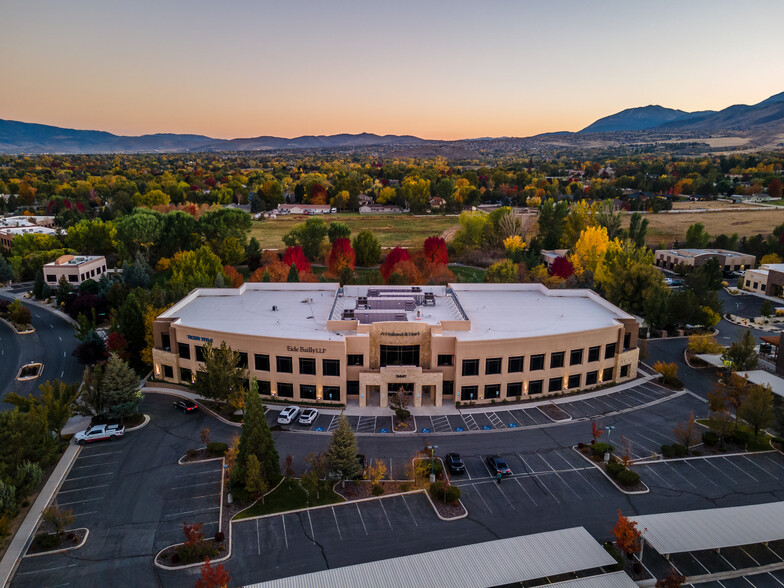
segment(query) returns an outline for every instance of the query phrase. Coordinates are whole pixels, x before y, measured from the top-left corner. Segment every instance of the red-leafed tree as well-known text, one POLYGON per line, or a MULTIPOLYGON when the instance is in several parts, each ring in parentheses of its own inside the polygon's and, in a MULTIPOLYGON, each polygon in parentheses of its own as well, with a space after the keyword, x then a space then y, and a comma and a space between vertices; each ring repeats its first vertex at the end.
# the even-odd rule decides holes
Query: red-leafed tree
POLYGON ((380 271, 385 280, 388 278, 396 264, 403 261, 409 261, 411 258, 408 250, 398 247, 396 247, 388 254, 384 262, 380 267, 380 271))
POLYGON ((424 255, 427 262, 438 264, 448 264, 448 253, 446 244, 443 238, 437 236, 433 236, 427 238, 424 242, 424 255))
POLYGON ((330 273, 337 275, 346 267, 352 270, 355 268, 355 252, 351 244, 350 239, 346 238, 338 238, 333 242, 328 261, 328 266, 330 273))
POLYGON ((559 255, 550 266, 548 270, 549 275, 559 277, 563 279, 569 278, 574 272, 573 264, 565 257, 559 255))
POLYGON ((628 554, 632 554, 640 551, 640 541, 641 533, 637 528, 637 522, 629 520, 628 517, 623 516, 620 509, 618 511, 618 520, 613 531, 616 538, 616 545, 623 551, 628 554))
POLYGON ((226 588, 231 580, 229 573, 221 563, 214 567, 211 563, 208 556, 201 568, 201 577, 196 581, 195 588, 226 588))
POLYGON ((229 279, 230 283, 232 287, 237 288, 244 283, 244 279, 242 275, 236 270, 234 266, 227 265, 222 268, 224 272, 229 279))
POLYGON ((289 247, 286 250, 283 257, 283 263, 289 266, 296 265, 298 272, 302 273, 305 272, 311 272, 311 264, 305 256, 301 247, 298 245, 289 247))
POLYGON ((128 350, 128 342, 124 335, 116 331, 109 333, 106 342, 106 347, 108 352, 116 353, 121 359, 126 360, 130 359, 130 354, 128 350))
POLYGON ((604 432, 597 424, 594 420, 591 424, 592 428, 592 437, 594 442, 598 442, 598 440, 604 432))

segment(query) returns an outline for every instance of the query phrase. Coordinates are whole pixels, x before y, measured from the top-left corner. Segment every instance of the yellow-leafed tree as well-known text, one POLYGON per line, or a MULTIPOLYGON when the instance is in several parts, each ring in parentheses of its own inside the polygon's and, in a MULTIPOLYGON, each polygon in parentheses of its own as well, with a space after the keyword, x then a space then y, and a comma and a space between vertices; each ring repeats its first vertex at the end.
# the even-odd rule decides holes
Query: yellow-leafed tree
POLYGON ((575 273, 579 279, 587 272, 595 275, 603 263, 610 244, 606 228, 595 226, 589 226, 582 231, 569 257, 574 267, 575 273))

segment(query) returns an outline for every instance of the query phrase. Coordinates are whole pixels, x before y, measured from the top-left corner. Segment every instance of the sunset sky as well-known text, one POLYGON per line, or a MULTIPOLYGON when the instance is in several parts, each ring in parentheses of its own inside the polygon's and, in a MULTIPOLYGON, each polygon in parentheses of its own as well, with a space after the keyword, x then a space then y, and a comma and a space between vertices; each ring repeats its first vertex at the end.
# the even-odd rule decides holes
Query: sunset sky
POLYGON ((407 134, 438 140, 491 136, 526 136, 546 131, 579 130, 596 119, 629 107, 656 104, 687 110, 720 109, 735 103, 754 103, 784 90, 784 44, 780 33, 784 12, 783 1, 523 1, 391 1, 131 0, 1 0, 0 5, 0 118, 133 135, 157 132, 197 133, 221 138, 369 132, 407 134))

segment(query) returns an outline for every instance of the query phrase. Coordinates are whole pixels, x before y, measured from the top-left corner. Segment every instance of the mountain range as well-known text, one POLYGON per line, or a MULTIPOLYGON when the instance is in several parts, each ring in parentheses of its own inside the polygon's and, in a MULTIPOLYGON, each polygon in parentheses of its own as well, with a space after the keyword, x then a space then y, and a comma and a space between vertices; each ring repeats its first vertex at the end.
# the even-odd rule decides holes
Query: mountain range
MULTIPOLYGON (((325 135, 308 135, 289 139, 271 136, 229 139, 217 139, 202 135, 165 133, 136 136, 122 136, 103 131, 70 129, 53 126, 0 119, 0 153, 104 153, 238 151, 264 151, 302 149, 328 149, 375 146, 408 147, 445 145, 445 141, 430 141, 410 135, 378 135, 370 133, 325 135)), ((666 133, 675 137, 681 134, 692 138, 717 132, 736 132, 767 135, 784 132, 784 91, 754 105, 734 105, 719 111, 707 111, 688 112, 656 105, 630 108, 600 119, 576 133, 550 133, 561 138, 601 135, 622 142, 628 140, 628 133, 666 133)), ((452 144, 467 143, 459 141, 452 144)))

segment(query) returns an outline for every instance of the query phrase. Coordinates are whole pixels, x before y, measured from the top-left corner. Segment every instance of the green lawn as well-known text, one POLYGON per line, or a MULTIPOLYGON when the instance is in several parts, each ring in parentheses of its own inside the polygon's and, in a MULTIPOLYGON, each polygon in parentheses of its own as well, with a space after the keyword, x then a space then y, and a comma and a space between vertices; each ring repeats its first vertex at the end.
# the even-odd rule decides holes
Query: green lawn
POLYGON ((235 516, 236 519, 240 519, 306 508, 310 506, 315 506, 340 502, 345 500, 332 490, 332 482, 323 481, 318 500, 315 496, 309 502, 307 493, 297 479, 287 479, 274 491, 265 497, 263 502, 259 501, 235 516))
MULTIPOLYGON (((753 429, 743 422, 738 422, 737 427, 747 441, 747 449, 750 451, 766 451, 771 449, 770 442, 772 437, 763 431, 760 431, 755 444, 753 429)), ((717 431, 719 430, 711 419, 696 419, 697 423, 708 427, 712 430, 717 431)))
POLYGON ((486 273, 486 270, 478 268, 466 267, 450 265, 449 268, 455 275, 458 282, 465 282, 469 283, 484 282, 486 273))
MULTIPOLYGON (((363 230, 371 230, 383 247, 405 246, 419 248, 427 237, 441 235, 444 231, 457 226, 457 218, 441 216, 414 216, 410 214, 388 215, 360 215, 356 213, 341 213, 334 215, 326 215, 325 221, 329 223, 339 221, 349 225, 353 236, 363 230)), ((257 238, 264 249, 283 248, 282 236, 298 224, 303 223, 310 217, 296 215, 292 216, 281 216, 275 219, 252 222, 251 235, 257 238)))

